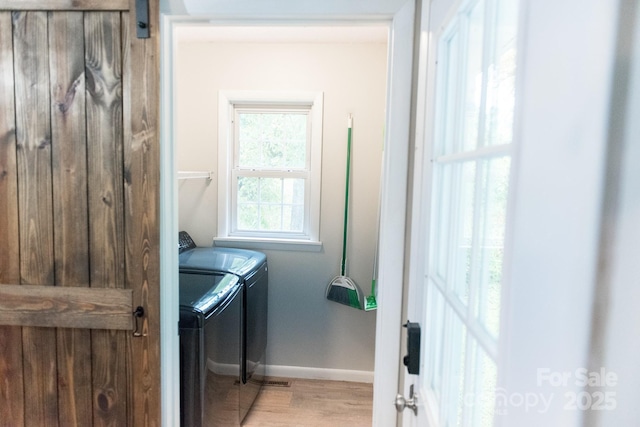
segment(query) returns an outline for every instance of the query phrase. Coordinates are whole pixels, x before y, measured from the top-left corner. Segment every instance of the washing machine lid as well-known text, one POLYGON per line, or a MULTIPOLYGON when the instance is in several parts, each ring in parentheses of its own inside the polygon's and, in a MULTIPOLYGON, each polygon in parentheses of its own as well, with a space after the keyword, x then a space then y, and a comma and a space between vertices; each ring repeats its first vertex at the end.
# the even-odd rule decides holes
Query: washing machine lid
POLYGON ((200 315, 206 318, 211 314, 220 303, 224 301, 236 288, 240 286, 238 277, 232 274, 193 272, 180 272, 179 277, 179 303, 181 312, 188 312, 200 315))
POLYGON ((198 247, 179 254, 179 267, 181 271, 187 269, 193 271, 195 270, 229 272, 237 275, 243 279, 253 273, 263 265, 266 261, 266 255, 260 252, 243 249, 216 247, 198 247))

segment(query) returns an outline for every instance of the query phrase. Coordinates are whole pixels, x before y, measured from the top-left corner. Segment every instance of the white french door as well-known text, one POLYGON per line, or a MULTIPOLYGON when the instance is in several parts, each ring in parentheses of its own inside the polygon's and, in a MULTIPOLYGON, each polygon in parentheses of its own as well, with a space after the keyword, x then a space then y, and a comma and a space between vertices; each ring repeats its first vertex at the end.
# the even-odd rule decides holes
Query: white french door
POLYGON ((518 0, 434 0, 422 16, 423 58, 421 65, 420 95, 424 98, 419 110, 423 112, 424 128, 418 131, 418 145, 423 153, 414 191, 415 204, 412 228, 419 231, 412 243, 409 319, 422 325, 421 372, 417 377, 407 377, 407 384, 414 383, 418 397, 418 412, 416 417, 406 410, 403 425, 424 426, 462 426, 483 427, 493 425, 498 369, 497 364, 503 280, 504 241, 510 180, 517 44, 518 0))

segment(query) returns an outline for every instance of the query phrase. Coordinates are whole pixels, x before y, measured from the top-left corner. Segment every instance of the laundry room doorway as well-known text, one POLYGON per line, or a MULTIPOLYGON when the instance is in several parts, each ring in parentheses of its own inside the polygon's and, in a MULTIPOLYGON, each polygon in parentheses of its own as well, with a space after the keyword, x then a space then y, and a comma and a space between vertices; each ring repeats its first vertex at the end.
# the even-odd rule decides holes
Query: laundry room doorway
MULTIPOLYGON (((231 238, 220 238, 220 198, 219 194, 221 129, 217 126, 210 129, 203 144, 186 150, 193 161, 204 160, 207 164, 181 164, 182 141, 190 143, 204 135, 192 125, 210 124, 218 119, 221 91, 237 96, 238 92, 261 92, 256 85, 244 89, 235 83, 212 94, 196 84, 196 76, 184 84, 194 86, 195 99, 214 101, 210 109, 201 109, 185 117, 192 124, 182 125, 175 117, 181 107, 180 90, 180 67, 175 65, 180 53, 178 48, 181 27, 188 27, 196 33, 204 31, 204 27, 227 27, 241 37, 261 37, 260 44, 266 45, 264 32, 269 26, 286 32, 297 26, 311 35, 296 37, 293 42, 271 41, 303 46, 304 36, 318 47, 333 43, 346 48, 355 45, 378 45, 368 50, 382 72, 353 72, 359 58, 342 51, 344 62, 332 65, 348 85, 366 87, 368 92, 376 92, 379 101, 361 103, 343 93, 330 93, 318 84, 285 88, 296 79, 280 76, 276 91, 323 94, 322 179, 319 230, 316 240, 293 247, 279 242, 240 242, 245 247, 264 251, 269 256, 270 274, 288 281, 279 289, 270 287, 269 346, 267 364, 277 372, 293 376, 323 375, 333 379, 373 382, 373 373, 379 358, 376 348, 380 311, 365 312, 328 301, 323 297, 327 284, 340 270, 343 225, 344 187, 348 116, 353 118, 353 137, 352 191, 349 216, 349 276, 355 276, 364 294, 369 295, 376 249, 381 179, 400 182, 400 186, 382 182, 383 186, 396 189, 386 203, 400 208, 385 214, 397 217, 386 231, 393 239, 387 238, 386 250, 394 253, 392 268, 379 268, 388 278, 402 272, 401 253, 404 225, 404 191, 396 191, 406 185, 410 68, 405 62, 403 70, 394 70, 388 61, 399 50, 394 48, 393 23, 385 16, 354 25, 354 21, 327 22, 265 23, 185 19, 164 17, 163 116, 173 118, 165 123, 164 138, 173 141, 164 153, 164 167, 173 172, 163 175, 166 187, 173 192, 174 204, 165 207, 170 230, 192 229, 197 245, 240 245, 231 238), (407 145, 399 144, 393 152, 382 154, 384 141, 394 136, 407 145), (395 99, 390 79, 402 80, 405 89, 402 95, 396 85, 395 99), (333 37, 333 41, 319 42, 317 31, 325 28, 325 37, 333 37), (331 103, 341 97, 348 99, 341 107, 331 107, 331 103), (337 41, 341 32, 357 39, 337 41), (402 108, 389 109, 392 97, 402 108), (374 118, 367 117, 366 109, 376 109, 374 118), (395 171, 392 177, 380 171, 390 169, 395 171), (402 121, 403 126, 388 125, 402 121), (336 123, 327 127, 327 120, 336 123)), ((233 77, 244 74, 252 78, 267 73, 273 59, 285 55, 284 50, 248 67, 231 66, 239 50, 219 42, 206 43, 219 51, 212 67, 187 66, 187 71, 206 79, 214 79, 216 73, 233 77)), ((401 291, 394 291, 396 302, 390 301, 386 314, 399 318, 401 291)), ((411 58, 412 28, 405 27, 404 58, 411 58)), ((167 256, 164 277, 171 277, 178 261, 167 256)), ((167 287, 164 301, 176 300, 177 289, 167 287)), ((391 378, 388 393, 396 394, 397 378, 397 372, 391 378)), ((305 59, 300 52, 296 61, 307 65, 324 60, 305 59)), ((168 349, 165 366, 178 362, 168 349)), ((264 49, 254 46, 254 57, 265 57, 264 49)), ((167 301, 164 313, 170 316, 173 309, 167 301)), ((399 338, 399 330, 392 332, 392 341, 399 338)), ((307 76, 300 72, 298 83, 307 76)))

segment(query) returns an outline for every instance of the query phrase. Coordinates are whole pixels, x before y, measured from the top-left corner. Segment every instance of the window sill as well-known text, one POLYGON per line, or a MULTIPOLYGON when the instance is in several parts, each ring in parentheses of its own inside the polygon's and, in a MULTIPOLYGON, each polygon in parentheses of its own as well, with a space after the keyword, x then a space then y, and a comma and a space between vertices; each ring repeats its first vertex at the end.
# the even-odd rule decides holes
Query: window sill
POLYGON ((213 246, 218 246, 238 248, 249 249, 276 250, 291 251, 314 252, 320 252, 322 249, 322 242, 318 241, 303 240, 283 239, 251 238, 243 237, 214 237, 213 242, 213 246))

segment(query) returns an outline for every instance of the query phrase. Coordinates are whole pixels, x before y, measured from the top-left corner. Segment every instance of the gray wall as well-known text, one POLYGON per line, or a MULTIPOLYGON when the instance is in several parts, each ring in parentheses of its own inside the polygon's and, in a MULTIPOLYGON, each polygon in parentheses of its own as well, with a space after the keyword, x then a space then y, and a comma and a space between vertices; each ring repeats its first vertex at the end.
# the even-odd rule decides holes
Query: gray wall
MULTIPOLYGON (((217 103, 219 90, 276 90, 323 91, 324 97, 323 154, 320 238, 323 244, 321 252, 304 252, 265 250, 270 264, 269 330, 268 364, 275 365, 374 371, 375 312, 360 311, 325 300, 326 286, 339 271, 341 257, 347 113, 354 115, 348 273, 368 295, 372 277, 384 126, 387 46, 380 42, 335 43, 250 43, 182 41, 178 44, 176 71, 176 133, 179 170, 217 170, 217 103)), ((200 246, 210 246, 217 229, 217 180, 208 183, 204 180, 179 181, 179 228, 188 231, 200 246)))

